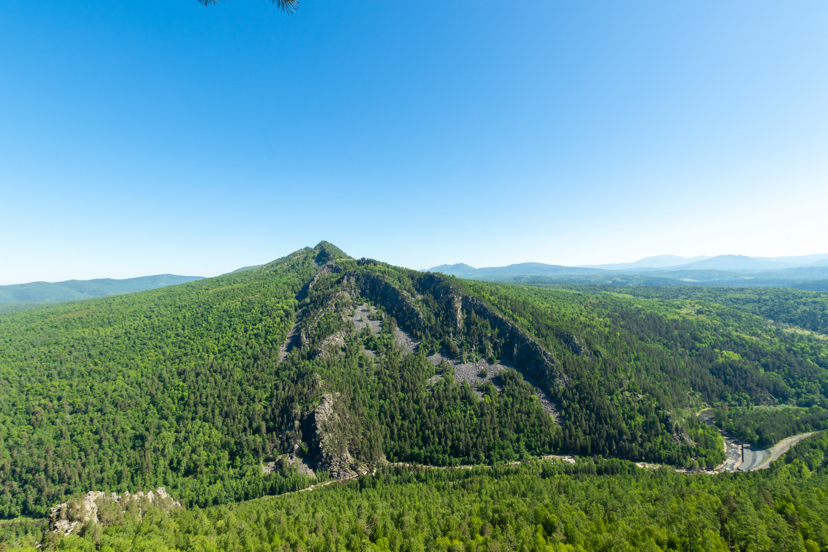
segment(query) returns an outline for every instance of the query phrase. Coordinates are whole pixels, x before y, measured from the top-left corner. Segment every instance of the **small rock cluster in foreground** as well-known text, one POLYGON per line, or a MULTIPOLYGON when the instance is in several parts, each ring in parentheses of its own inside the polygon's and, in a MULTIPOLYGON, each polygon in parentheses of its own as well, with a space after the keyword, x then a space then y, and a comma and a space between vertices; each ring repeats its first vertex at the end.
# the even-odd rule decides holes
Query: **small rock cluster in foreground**
POLYGON ((180 503, 168 495, 162 486, 155 491, 133 493, 125 492, 122 496, 115 493, 106 494, 100 491, 90 491, 82 498, 76 498, 50 508, 49 521, 50 531, 62 533, 68 535, 75 533, 82 527, 90 522, 101 523, 98 514, 100 509, 117 503, 122 513, 135 508, 142 514, 150 504, 168 510, 175 507, 181 507, 180 503))

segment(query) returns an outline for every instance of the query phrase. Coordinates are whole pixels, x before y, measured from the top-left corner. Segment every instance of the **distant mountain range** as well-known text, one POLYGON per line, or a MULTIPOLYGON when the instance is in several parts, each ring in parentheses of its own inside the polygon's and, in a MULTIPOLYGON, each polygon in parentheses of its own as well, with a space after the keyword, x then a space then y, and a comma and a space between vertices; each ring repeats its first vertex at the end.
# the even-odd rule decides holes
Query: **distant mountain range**
MULTIPOLYGON (((439 265, 428 270, 468 279, 532 284, 555 283, 657 286, 689 286, 788 287, 813 291, 828 291, 828 253, 804 256, 767 258, 737 255, 703 256, 689 258, 672 255, 663 255, 644 258, 634 262, 572 267, 539 263, 522 263, 499 267, 476 268, 463 263, 439 265)), ((0 312, 6 312, 42 303, 58 302, 149 290, 199 280, 203 277, 163 274, 120 280, 113 279, 73 280, 53 283, 41 282, 0 286, 0 312)), ((238 269, 234 273, 256 269, 257 265, 238 269)))
POLYGON ((763 257, 752 257, 740 255, 721 255, 713 257, 703 256, 688 258, 671 255, 664 255, 644 258, 632 263, 593 265, 584 265, 584 267, 608 270, 622 270, 655 268, 673 270, 766 270, 785 268, 792 268, 817 265, 828 266, 828 254, 813 254, 815 255, 780 257, 773 258, 763 257))
POLYGON ((658 255, 660 256, 646 257, 631 263, 606 264, 598 265, 583 265, 583 267, 607 270, 621 270, 639 268, 663 268, 673 266, 677 266, 710 259, 710 256, 700 256, 689 258, 672 255, 658 255))
POLYGON ((15 303, 35 303, 58 302, 149 290, 204 279, 198 276, 183 276, 167 274, 117 280, 113 279, 72 280, 54 283, 42 282, 35 282, 23 284, 0 286, 0 304, 15 303))
POLYGON ((523 263, 499 267, 475 268, 463 263, 442 265, 431 268, 430 272, 438 272, 468 279, 522 283, 571 283, 624 285, 675 286, 698 285, 708 286, 789 287, 820 291, 828 287, 820 281, 828 279, 828 254, 817 254, 805 256, 768 258, 737 255, 703 256, 690 258, 668 255, 645 258, 632 263, 626 263, 571 267, 538 263, 523 263))
POLYGON ((607 271, 599 269, 582 267, 569 267, 557 265, 550 265, 539 263, 523 263, 500 267, 481 268, 477 269, 465 264, 461 263, 452 265, 442 265, 428 270, 432 272, 438 272, 463 278, 480 279, 497 279, 520 276, 598 275, 607 273, 607 271))

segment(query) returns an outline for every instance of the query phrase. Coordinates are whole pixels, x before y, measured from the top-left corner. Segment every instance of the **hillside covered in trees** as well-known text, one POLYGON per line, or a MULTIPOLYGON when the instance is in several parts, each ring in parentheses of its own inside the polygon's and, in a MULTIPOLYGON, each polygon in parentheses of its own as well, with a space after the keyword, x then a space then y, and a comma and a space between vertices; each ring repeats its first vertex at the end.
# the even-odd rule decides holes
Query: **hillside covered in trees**
POLYGON ((91 490, 130 492, 163 486, 188 508, 206 508, 299 489, 317 481, 352 478, 392 464, 460 465, 501 464, 552 454, 610 457, 697 469, 723 462, 722 437, 694 415, 700 408, 787 404, 803 409, 827 407, 828 341, 810 331, 790 331, 752 313, 693 297, 662 298, 475 282, 404 269, 367 259, 356 260, 324 241, 261 267, 162 289, 0 315, 0 517, 44 517, 52 505, 91 490))
POLYGON ((340 485, 332 485, 309 492, 206 508, 164 508, 153 505, 118 508, 116 503, 98 498, 99 520, 82 521, 76 533, 66 537, 48 531, 50 522, 21 520, 0 526, 0 549, 62 550, 126 552, 132 550, 261 550, 273 552, 302 551, 450 552, 459 550, 565 552, 614 550, 714 552, 755 551, 818 552, 828 546, 828 476, 826 462, 827 434, 801 442, 770 469, 752 473, 714 476, 678 474, 665 469, 648 472, 629 462, 611 459, 581 460, 574 465, 544 461, 529 462, 519 466, 449 470, 389 467, 340 485))
POLYGON ((555 285, 534 283, 530 285, 552 289, 565 289, 591 294, 613 294, 651 299, 678 305, 682 301, 692 301, 722 305, 743 312, 756 315, 778 324, 790 326, 789 331, 799 331, 806 330, 821 334, 828 339, 828 293, 780 288, 751 288, 667 287, 631 286, 620 289, 616 286, 559 284, 555 285))

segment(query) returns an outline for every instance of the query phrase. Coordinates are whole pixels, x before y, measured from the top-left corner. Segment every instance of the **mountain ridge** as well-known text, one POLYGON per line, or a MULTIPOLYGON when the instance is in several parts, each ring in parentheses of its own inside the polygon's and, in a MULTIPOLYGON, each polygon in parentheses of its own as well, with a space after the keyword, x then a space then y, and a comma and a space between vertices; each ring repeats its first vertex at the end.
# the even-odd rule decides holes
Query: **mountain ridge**
MULTIPOLYGON (((778 269, 828 265, 828 254, 813 254, 801 256, 760 257, 731 254, 712 256, 705 255, 688 258, 675 255, 666 254, 650 257, 646 257, 633 262, 590 265, 575 265, 567 268, 585 268, 598 269, 611 272, 632 269, 688 270, 709 267, 721 270, 773 270, 778 269), (684 262, 672 262, 679 259, 684 262)), ((438 265, 427 270, 434 271, 450 268, 469 270, 484 270, 475 268, 463 263, 438 265)), ((526 264, 544 264, 530 262, 504 265, 508 267, 526 264)), ((488 267, 489 270, 504 267, 488 267)), ((564 266, 562 265, 544 265, 548 266, 564 266)))
POLYGON ((102 296, 143 291, 204 279, 198 276, 182 276, 170 274, 161 274, 125 279, 114 279, 106 278, 86 280, 70 280, 50 283, 41 281, 19 284, 0 286, 0 304, 7 303, 41 303, 70 301, 102 296))
MULTIPOLYGON (((475 280, 519 282, 534 278, 548 278, 550 282, 586 283, 628 285, 693 285, 794 287, 828 277, 828 255, 811 255, 799 257, 780 257, 781 260, 733 255, 722 255, 695 262, 658 268, 644 266, 649 257, 636 262, 616 265, 598 265, 604 268, 578 266, 574 267, 536 263, 522 263, 498 267, 477 268, 461 263, 434 267, 428 270, 475 280)), ((666 256, 655 257, 664 261, 679 257, 666 256)))
POLYGON ((606 270, 623 270, 633 268, 662 268, 672 266, 677 266, 697 261, 705 260, 712 257, 704 255, 693 257, 685 257, 668 254, 660 255, 643 258, 633 262, 625 263, 616 263, 593 265, 576 265, 586 268, 596 268, 606 270))
POLYGON ((697 298, 692 288, 683 297, 627 295, 598 290, 552 289, 474 281, 406 269, 371 259, 354 259, 325 241, 250 270, 142 292, 46 306, 0 316, 0 390, 4 431, 0 446, 0 470, 7 499, 0 503, 0 517, 43 516, 51 506, 92 488, 119 493, 163 486, 183 504, 206 507, 302 488, 310 481, 296 465, 311 467, 318 477, 349 478, 395 463, 449 466, 504 463, 552 454, 596 455, 696 469, 717 467, 724 459, 721 435, 693 414, 705 406, 784 405, 826 405, 828 342, 810 333, 790 331, 754 314, 697 298))

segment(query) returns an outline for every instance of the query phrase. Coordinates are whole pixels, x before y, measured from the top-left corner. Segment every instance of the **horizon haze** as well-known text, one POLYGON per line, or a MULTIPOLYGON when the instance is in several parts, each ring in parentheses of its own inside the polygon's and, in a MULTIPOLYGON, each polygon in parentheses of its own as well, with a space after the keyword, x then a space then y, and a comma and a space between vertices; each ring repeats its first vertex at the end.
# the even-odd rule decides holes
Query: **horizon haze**
MULTIPOLYGON (((463 262, 451 263, 416 269, 422 271, 454 271, 458 274, 481 270, 487 270, 525 266, 529 265, 542 269, 546 267, 556 267, 570 269, 584 269, 588 272, 622 273, 651 270, 672 271, 681 270, 714 271, 719 270, 760 272, 793 268, 828 267, 828 254, 812 254, 801 256, 787 256, 772 258, 737 255, 701 256, 690 258, 666 254, 642 258, 632 262, 607 264, 570 266, 552 263, 540 263, 531 261, 502 266, 489 266, 475 267, 463 262)), ((125 279, 112 279, 106 276, 85 280, 74 278, 62 281, 35 280, 13 284, 0 284, 0 292, 33 284, 43 284, 56 285, 111 280, 115 282, 125 282, 147 278, 167 277, 186 278, 190 280, 205 278, 205 276, 184 276, 165 273, 157 275, 142 274, 125 279)), ((208 278, 255 268, 262 265, 246 265, 218 275, 206 276, 208 278)), ((268 262, 281 258, 295 252, 286 252, 268 262)))

